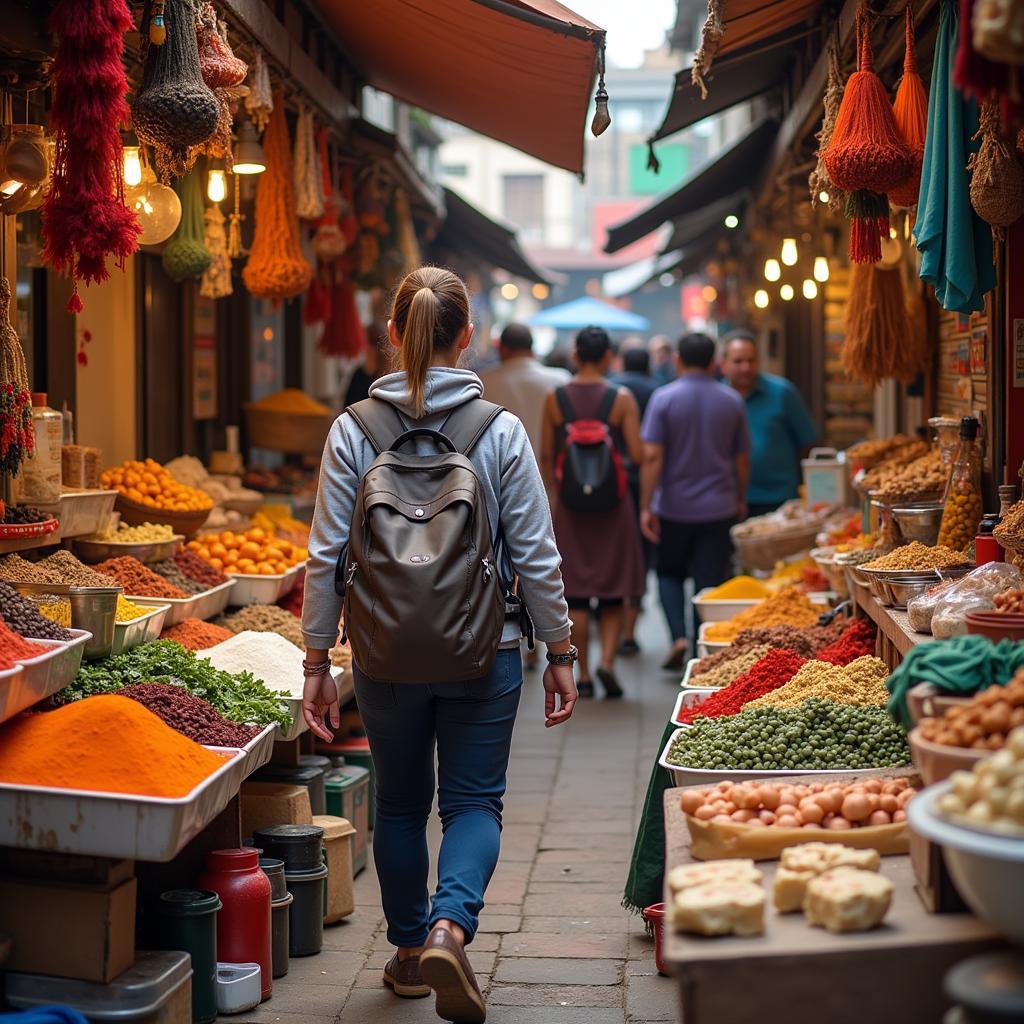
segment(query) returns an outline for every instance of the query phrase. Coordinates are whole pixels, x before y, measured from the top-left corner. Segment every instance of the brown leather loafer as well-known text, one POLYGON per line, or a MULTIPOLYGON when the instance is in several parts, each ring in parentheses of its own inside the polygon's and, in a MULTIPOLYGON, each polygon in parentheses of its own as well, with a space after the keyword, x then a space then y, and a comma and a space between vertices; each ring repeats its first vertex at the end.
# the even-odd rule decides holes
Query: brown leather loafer
POLYGON ((443 1019, 460 1024, 483 1024, 486 1018, 486 1005, 463 947, 447 929, 436 925, 430 933, 420 955, 420 969, 423 979, 436 994, 436 1013, 443 1019))
POLYGON ((423 998, 431 995, 431 988, 424 982, 420 969, 419 956, 412 956, 401 961, 397 952, 384 968, 383 975, 383 983, 392 989, 397 996, 404 998, 423 998))

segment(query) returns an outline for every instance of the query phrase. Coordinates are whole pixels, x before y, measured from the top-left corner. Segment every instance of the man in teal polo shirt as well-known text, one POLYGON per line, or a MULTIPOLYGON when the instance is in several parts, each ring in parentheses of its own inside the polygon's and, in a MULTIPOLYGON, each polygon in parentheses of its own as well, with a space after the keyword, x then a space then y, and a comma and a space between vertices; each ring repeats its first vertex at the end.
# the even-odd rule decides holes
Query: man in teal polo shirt
POLYGON ((752 444, 751 467, 747 497, 748 514, 753 517, 772 511, 788 500, 797 497, 801 476, 800 459, 817 439, 818 431, 800 394, 791 382, 784 378, 758 372, 758 352, 754 335, 750 331, 738 330, 727 334, 723 342, 721 369, 728 382, 745 400, 752 444))

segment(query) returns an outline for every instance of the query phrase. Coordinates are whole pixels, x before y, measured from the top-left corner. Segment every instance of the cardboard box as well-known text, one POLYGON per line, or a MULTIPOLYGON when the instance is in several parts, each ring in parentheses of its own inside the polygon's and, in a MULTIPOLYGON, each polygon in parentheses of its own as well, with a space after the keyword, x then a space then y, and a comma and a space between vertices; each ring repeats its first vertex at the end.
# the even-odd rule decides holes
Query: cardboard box
POLYGON ((277 783, 257 782, 245 782, 241 788, 241 821, 243 838, 251 836, 256 829, 279 824, 312 824, 312 813, 308 788, 277 783))
POLYGON ((13 877, 48 880, 58 878, 62 883, 89 884, 111 889, 134 876, 134 861, 126 859, 116 859, 10 848, 0 848, 0 877, 13 877))
POLYGON ((11 954, 5 964, 6 970, 51 975, 107 984, 133 965, 135 958, 136 879, 131 878, 112 887, 89 885, 64 884, 17 878, 2 878, 0 882, 0 932, 7 932, 13 940, 11 954))
POLYGON ((343 818, 329 815, 313 816, 313 823, 324 829, 323 845, 328 869, 327 890, 327 911, 323 920, 328 924, 335 923, 352 914, 355 908, 353 881, 353 840, 356 830, 349 821, 343 818))

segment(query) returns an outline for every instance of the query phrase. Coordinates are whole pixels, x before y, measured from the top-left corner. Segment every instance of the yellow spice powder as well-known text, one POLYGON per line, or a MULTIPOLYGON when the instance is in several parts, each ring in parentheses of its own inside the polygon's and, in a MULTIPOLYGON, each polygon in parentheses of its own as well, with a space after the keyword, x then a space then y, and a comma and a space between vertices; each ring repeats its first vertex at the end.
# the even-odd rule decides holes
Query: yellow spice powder
POLYGON ((744 629, 754 627, 763 627, 788 624, 799 627, 817 625, 821 609, 810 602, 807 597, 794 588, 787 587, 756 605, 734 616, 728 621, 710 624, 705 632, 705 640, 729 643, 744 629))

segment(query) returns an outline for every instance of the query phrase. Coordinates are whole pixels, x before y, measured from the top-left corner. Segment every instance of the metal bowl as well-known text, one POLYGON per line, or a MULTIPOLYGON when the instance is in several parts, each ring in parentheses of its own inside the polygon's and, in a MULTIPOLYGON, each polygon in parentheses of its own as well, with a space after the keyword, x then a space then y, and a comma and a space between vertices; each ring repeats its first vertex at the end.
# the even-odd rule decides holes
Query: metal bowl
POLYGON ((910 599, 924 593, 939 582, 936 577, 923 577, 919 579, 887 579, 883 577, 882 582, 892 599, 892 606, 899 610, 905 610, 910 599))
POLYGON ((922 502, 893 507, 892 516, 905 542, 917 541, 931 547, 937 543, 944 506, 943 502, 922 502))
POLYGON ((877 575, 869 575, 868 582, 870 592, 884 607, 891 607, 893 604, 893 598, 886 581, 881 577, 877 575))

